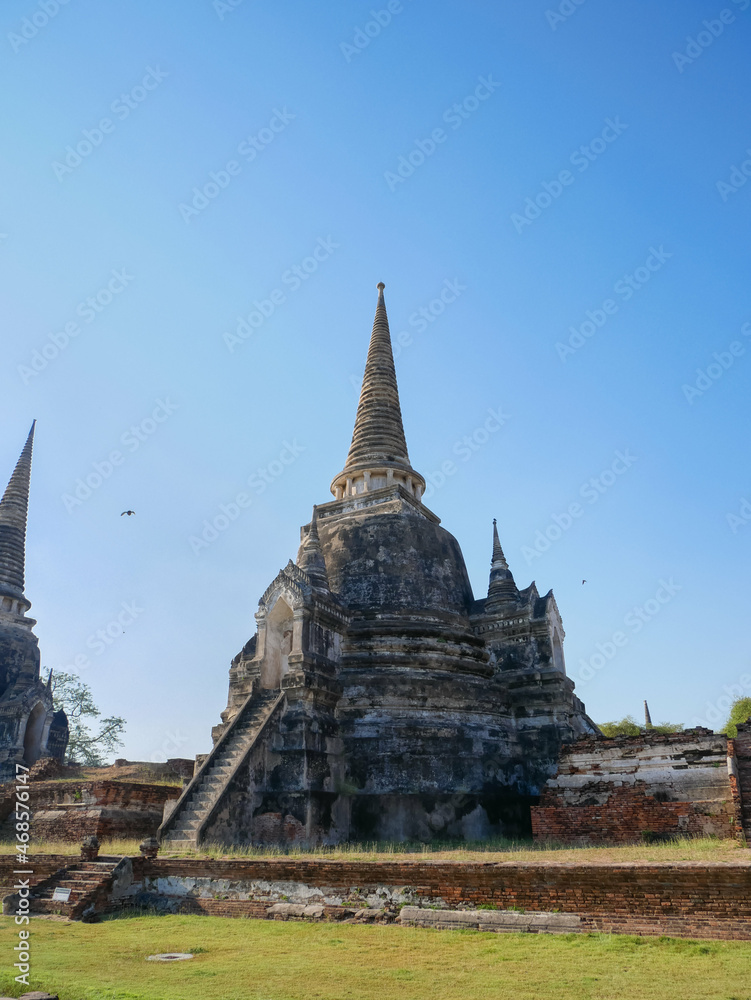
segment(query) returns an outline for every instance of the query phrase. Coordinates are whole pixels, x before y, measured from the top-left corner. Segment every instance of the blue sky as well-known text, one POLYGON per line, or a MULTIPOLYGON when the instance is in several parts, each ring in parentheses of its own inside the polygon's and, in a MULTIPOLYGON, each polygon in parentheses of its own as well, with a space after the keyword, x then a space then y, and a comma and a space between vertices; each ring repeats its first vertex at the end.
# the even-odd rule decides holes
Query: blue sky
POLYGON ((273 4, 260 0, 101 4, 88 0, 12 2, 0 12, 0 91, 6 139, 0 162, 0 252, 4 334, 0 380, 0 476, 8 479, 33 417, 38 419, 29 528, 27 586, 46 667, 80 670, 104 712, 129 720, 123 757, 154 760, 205 752, 226 699, 229 660, 253 633, 257 599, 297 548, 298 530, 344 464, 379 282, 384 280, 411 463, 435 484, 428 503, 462 545, 476 596, 486 593, 493 516, 519 586, 554 587, 566 630, 566 664, 593 719, 638 715, 646 697, 656 720, 716 722, 729 695, 751 686, 747 625, 751 498, 748 455, 751 304, 748 293, 751 128, 748 123, 751 1, 708 4, 489 2, 273 4), (244 491, 252 500, 204 547, 194 541, 244 491))

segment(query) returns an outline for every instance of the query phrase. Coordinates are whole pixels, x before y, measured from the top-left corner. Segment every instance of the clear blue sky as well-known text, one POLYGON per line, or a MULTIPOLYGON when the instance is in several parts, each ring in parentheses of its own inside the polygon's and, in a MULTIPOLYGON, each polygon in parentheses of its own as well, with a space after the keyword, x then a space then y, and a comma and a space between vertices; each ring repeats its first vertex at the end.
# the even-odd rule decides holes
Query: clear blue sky
POLYGON ((103 711, 129 720, 123 756, 145 759, 205 752, 226 699, 229 660, 252 634, 258 597, 298 547, 298 529, 344 464, 379 281, 385 281, 392 335, 403 334, 397 366, 410 459, 425 476, 454 465, 428 503, 461 542, 476 595, 485 595, 494 515, 518 585, 554 589, 567 633, 565 656, 579 693, 596 721, 639 713, 646 697, 654 718, 694 723, 751 669, 748 628, 751 491, 748 408, 751 356, 748 242, 751 190, 740 165, 751 158, 748 63, 751 3, 562 3, 543 2, 312 3, 301 0, 104 4, 86 0, 42 4, 10 0, 0 15, 0 87, 5 139, 0 165, 2 324, 0 474, 7 480, 33 417, 38 419, 29 526, 27 585, 46 666, 66 670, 78 662, 103 711), (190 543, 241 492, 253 501, 204 549, 190 543), (96 488, 78 505, 64 498, 89 476, 96 488), (453 301, 421 324, 419 313, 442 293, 453 301), (489 409, 504 414, 500 430, 484 431, 489 409), (238 316, 253 326, 235 343, 238 316), (90 638, 110 627, 107 643, 90 638))

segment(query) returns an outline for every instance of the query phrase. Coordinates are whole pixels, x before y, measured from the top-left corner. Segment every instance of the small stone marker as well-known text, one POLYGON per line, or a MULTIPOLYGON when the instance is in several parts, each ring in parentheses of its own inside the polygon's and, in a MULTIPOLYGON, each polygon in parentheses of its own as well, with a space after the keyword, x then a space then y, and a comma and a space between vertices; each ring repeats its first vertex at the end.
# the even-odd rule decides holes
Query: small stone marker
POLYGON ((52 897, 53 901, 68 902, 71 894, 71 888, 57 887, 53 891, 53 895, 52 897))
POLYGON ((154 955, 148 956, 146 960, 151 961, 167 962, 188 960, 193 958, 195 956, 190 953, 163 953, 154 955))
MULTIPOLYGON (((34 991, 23 994, 18 1000, 59 1000, 58 994, 50 994, 46 992, 34 991)), ((12 998, 0 998, 0 1000, 12 1000, 12 998)))

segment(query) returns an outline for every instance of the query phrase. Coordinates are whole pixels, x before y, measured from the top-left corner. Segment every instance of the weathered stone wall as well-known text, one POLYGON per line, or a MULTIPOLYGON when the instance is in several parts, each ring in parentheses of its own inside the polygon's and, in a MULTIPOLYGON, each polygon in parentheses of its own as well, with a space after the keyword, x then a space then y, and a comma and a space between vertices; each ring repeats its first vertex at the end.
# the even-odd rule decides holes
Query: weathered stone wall
POLYGON ((343 918, 345 910, 397 908, 404 904, 443 909, 473 909, 480 905, 537 912, 558 911, 582 916, 582 929, 633 933, 751 940, 751 859, 738 863, 580 863, 532 864, 424 861, 375 862, 281 858, 249 860, 159 859, 134 862, 135 883, 130 892, 134 903, 158 902, 180 912, 232 916, 266 917, 272 904, 284 902, 321 906, 324 918, 343 918))
MULTIPOLYGON (((29 806, 32 812, 31 837, 78 843, 84 836, 95 835, 101 839, 137 839, 154 835, 161 821, 165 802, 178 797, 181 789, 173 786, 121 781, 35 781, 29 783, 29 806)), ((12 834, 10 827, 15 800, 12 786, 1 786, 0 817, 8 828, 4 832, 12 834)))
POLYGON ((693 730, 666 736, 656 733, 610 739, 602 737, 585 737, 570 746, 561 758, 557 774, 547 782, 538 806, 531 808, 534 838, 576 844, 619 843, 633 842, 645 836, 695 835, 731 837, 738 833, 737 807, 731 782, 727 738, 705 730, 693 730))

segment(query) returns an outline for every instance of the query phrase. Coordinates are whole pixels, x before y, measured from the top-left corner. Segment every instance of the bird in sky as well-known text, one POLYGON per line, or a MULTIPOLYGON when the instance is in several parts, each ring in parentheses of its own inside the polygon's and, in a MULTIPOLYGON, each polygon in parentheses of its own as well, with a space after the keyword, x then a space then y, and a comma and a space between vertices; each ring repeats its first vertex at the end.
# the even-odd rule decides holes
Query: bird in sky
POLYGON ((127 510, 123 512, 122 511, 121 516, 125 516, 126 515, 131 516, 135 514, 135 511, 131 510, 127 510))
POLYGON ((582 585, 586 584, 587 581, 584 578, 582 581, 582 585))

